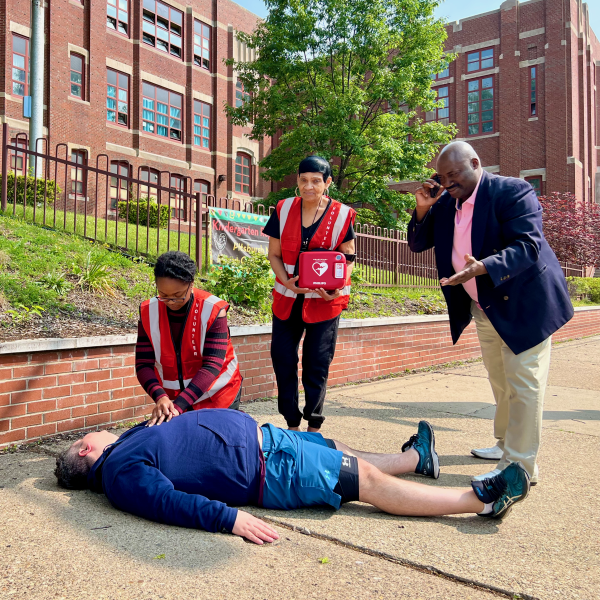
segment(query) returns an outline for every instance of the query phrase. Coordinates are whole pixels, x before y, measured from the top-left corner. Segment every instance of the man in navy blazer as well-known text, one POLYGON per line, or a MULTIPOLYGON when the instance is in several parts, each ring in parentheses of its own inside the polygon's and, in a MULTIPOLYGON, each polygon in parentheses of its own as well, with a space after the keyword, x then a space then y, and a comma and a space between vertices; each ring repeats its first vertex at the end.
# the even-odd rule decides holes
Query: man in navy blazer
POLYGON ((497 441, 494 447, 471 450, 476 457, 501 461, 496 469, 477 478, 488 478, 512 462, 521 461, 535 485, 538 478, 537 458, 541 435, 543 401, 549 368, 551 336, 574 315, 560 263, 544 238, 542 227, 542 209, 533 188, 523 180, 489 174, 482 169, 480 160, 473 148, 465 142, 454 142, 443 149, 437 160, 437 174, 441 185, 429 178, 416 193, 416 208, 408 227, 408 244, 413 252, 422 252, 434 246, 439 277, 448 308, 452 338, 455 344, 474 316, 483 357, 497 406, 493 431, 497 441))

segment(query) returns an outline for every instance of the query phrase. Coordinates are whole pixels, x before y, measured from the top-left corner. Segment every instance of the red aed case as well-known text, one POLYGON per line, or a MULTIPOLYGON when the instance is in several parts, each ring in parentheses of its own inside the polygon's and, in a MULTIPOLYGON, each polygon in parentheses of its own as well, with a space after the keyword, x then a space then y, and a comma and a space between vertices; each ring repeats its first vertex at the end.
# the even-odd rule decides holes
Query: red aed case
POLYGON ((345 255, 341 252, 326 250, 311 251, 302 252, 299 257, 299 279, 296 285, 301 288, 313 289, 322 288, 326 290, 331 290, 340 289, 344 287, 347 275, 347 268, 345 255))

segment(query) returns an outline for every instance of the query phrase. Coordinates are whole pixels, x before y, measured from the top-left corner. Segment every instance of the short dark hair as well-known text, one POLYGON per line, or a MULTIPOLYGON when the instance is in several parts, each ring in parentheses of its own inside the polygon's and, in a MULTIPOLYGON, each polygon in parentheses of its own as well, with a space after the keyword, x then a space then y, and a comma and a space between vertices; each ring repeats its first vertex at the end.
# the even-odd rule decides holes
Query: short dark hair
POLYGON ((309 156, 302 160, 298 169, 298 175, 309 172, 318 172, 322 174, 324 182, 332 175, 331 166, 327 160, 319 156, 309 156))
POLYGON ((58 485, 67 489, 84 489, 88 487, 87 481, 87 477, 90 470, 90 466, 85 456, 79 456, 77 448, 72 445, 69 449, 60 454, 56 461, 56 467, 54 473, 58 481, 58 485))
POLYGON ((170 251, 159 256, 154 268, 154 273, 155 277, 165 277, 180 280, 189 283, 193 282, 196 274, 196 264, 188 255, 180 251, 170 251))

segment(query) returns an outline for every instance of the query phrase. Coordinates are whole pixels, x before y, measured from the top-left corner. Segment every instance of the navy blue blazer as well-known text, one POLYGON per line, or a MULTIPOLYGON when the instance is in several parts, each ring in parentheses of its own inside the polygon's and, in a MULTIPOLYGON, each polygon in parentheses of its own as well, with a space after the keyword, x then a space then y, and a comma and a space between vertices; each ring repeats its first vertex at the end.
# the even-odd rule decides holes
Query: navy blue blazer
MULTIPOLYGON (((476 197, 472 225, 472 255, 485 264, 488 273, 476 277, 479 304, 502 339, 514 353, 518 354, 539 344, 570 320, 574 313, 561 267, 554 253, 543 236, 542 223, 542 208, 531 185, 524 180, 494 175, 484 171, 476 197)), ((456 207, 456 201, 446 191, 418 224, 415 212, 408 226, 408 244, 413 252, 422 252, 434 246, 439 278, 450 277, 455 273, 451 263, 456 207)), ((462 285, 442 287, 448 308, 452 338, 455 344, 471 319, 471 299, 462 285)))

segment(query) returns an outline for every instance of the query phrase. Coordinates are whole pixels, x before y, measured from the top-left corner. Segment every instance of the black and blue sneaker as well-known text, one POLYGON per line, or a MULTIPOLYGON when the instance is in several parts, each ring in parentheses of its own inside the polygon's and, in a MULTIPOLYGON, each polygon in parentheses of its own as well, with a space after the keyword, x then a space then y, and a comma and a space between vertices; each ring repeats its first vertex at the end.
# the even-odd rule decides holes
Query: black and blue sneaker
POLYGON ((500 519, 508 515, 513 505, 525 499, 530 491, 530 479, 528 474, 519 462, 513 462, 497 475, 481 481, 472 481, 471 484, 478 498, 485 504, 492 504, 492 510, 487 513, 479 513, 479 516, 500 519))
POLYGON ((419 454, 419 461, 414 473, 435 479, 439 478, 439 459, 435 449, 435 438, 432 426, 427 421, 419 421, 417 434, 411 436, 409 440, 402 445, 402 452, 405 452, 413 447, 419 454))

